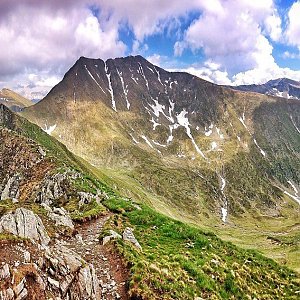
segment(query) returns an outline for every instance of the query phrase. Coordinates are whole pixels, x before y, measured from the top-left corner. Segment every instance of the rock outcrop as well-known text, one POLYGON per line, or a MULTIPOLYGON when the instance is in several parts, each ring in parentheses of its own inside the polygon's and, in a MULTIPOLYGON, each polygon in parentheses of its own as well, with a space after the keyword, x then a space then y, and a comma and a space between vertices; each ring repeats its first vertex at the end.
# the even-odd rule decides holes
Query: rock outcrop
POLYGON ((94 267, 83 260, 78 254, 62 245, 57 245, 50 248, 46 251, 42 267, 48 275, 47 282, 50 287, 55 290, 55 294, 63 299, 77 300, 78 299, 101 299, 101 293, 98 279, 95 273, 94 267))
POLYGON ((40 218, 35 214, 31 211, 24 208, 17 208, 14 212, 10 212, 2 216, 0 220, 0 232, 4 232, 13 234, 13 235, 39 242, 43 245, 47 245, 49 243, 50 239, 46 230, 40 218))
POLYGON ((73 230, 74 229, 74 225, 70 216, 68 212, 62 207, 63 208, 58 208, 54 207, 53 210, 51 207, 44 203, 41 203, 42 207, 48 212, 48 217, 55 222, 56 225, 59 226, 67 227, 73 230))
POLYGON ((135 237, 133 233, 133 232, 132 228, 128 227, 126 227, 123 233, 123 240, 128 242, 132 244, 134 246, 139 250, 142 250, 142 247, 141 246, 135 237))
MULTIPOLYGON (((45 251, 33 250, 32 246, 29 246, 35 257, 37 264, 33 262, 34 258, 32 260, 10 261, 10 264, 6 263, 0 268, 0 300, 45 299, 58 299, 79 300, 83 299, 88 300, 97 300, 101 299, 101 292, 99 282, 94 269, 93 265, 89 264, 73 251, 67 248, 59 242, 55 246, 47 247, 45 251)), ((20 246, 16 246, 19 253, 27 251, 20 246)), ((16 254, 14 257, 19 258, 16 254)))
POLYGON ((3 190, 0 189, 1 193, 1 195, 0 199, 3 200, 11 199, 14 201, 18 201, 19 193, 19 189, 20 179, 21 179, 19 175, 16 175, 9 178, 3 187, 3 190))

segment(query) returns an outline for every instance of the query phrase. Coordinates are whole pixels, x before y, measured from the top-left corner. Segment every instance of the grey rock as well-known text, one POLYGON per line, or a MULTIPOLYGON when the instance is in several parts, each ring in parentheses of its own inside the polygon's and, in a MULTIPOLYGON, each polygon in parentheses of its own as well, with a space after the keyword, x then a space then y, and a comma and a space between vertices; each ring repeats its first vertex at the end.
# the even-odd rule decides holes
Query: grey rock
POLYGON ((59 281, 56 280, 51 278, 52 277, 48 277, 47 280, 50 284, 52 286, 57 289, 60 287, 59 281))
POLYGON ((45 204, 43 205, 46 206, 48 211, 48 214, 49 218, 53 220, 57 226, 61 226, 68 227, 73 230, 74 229, 74 225, 70 216, 68 212, 63 208, 54 208, 53 211, 50 207, 45 204), (50 208, 50 212, 49 209, 49 207, 50 208))
POLYGON ((126 227, 123 233, 123 240, 129 242, 135 246, 138 250, 142 250, 142 247, 141 246, 135 237, 133 233, 133 232, 132 228, 128 227, 126 227))
POLYGON ((14 292, 16 296, 19 296, 21 294, 25 287, 25 283, 26 281, 25 276, 15 288, 14 287, 14 292))
POLYGON ((30 239, 30 240, 35 241, 41 242, 42 245, 46 245, 49 243, 50 239, 44 226, 40 218, 31 211, 24 208, 17 208, 15 212, 11 212, 6 214, 1 217, 0 222, 0 232, 5 232, 10 233, 17 236, 30 239))
POLYGON ((30 252, 29 252, 26 250, 25 249, 23 253, 24 257, 24 261, 27 263, 30 262, 31 258, 30 252))
POLYGON ((15 175, 9 178, 8 179, 1 194, 1 200, 14 199, 15 201, 18 199, 19 195, 19 189, 20 179, 21 179, 19 175, 15 175))
POLYGON ((5 263, 0 270, 0 279, 5 279, 10 277, 10 273, 9 266, 7 263, 5 263))
POLYGON ((13 300, 14 298, 14 293, 12 289, 10 288, 9 288, 5 290, 1 290, 0 293, 0 300, 13 300))
POLYGON ((28 292, 26 288, 24 288, 21 292, 16 298, 16 300, 21 300, 26 299, 26 298, 28 294, 28 292))
POLYGON ((70 300, 89 299, 101 299, 101 293, 98 279, 93 266, 86 263, 78 254, 62 245, 57 245, 47 249, 45 255, 46 265, 51 266, 52 272, 52 276, 48 277, 48 281, 55 289, 59 289, 60 297, 65 300, 68 294, 70 300))
POLYGON ((102 243, 103 245, 107 244, 110 240, 115 239, 121 239, 122 237, 121 235, 116 232, 112 230, 108 231, 110 232, 110 235, 109 236, 105 236, 103 239, 102 243))

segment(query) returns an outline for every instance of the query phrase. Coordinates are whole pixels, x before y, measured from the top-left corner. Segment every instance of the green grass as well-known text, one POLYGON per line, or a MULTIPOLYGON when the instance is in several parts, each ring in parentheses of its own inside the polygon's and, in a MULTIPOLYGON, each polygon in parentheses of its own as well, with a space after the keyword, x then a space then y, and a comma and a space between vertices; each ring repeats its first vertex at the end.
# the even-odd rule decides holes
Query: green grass
POLYGON ((259 299, 298 299, 295 292, 300 289, 299 276, 287 268, 281 266, 272 260, 264 257, 256 251, 241 249, 228 242, 224 242, 210 232, 206 232, 159 214, 146 206, 142 206, 142 210, 137 210, 128 202, 117 197, 107 200, 103 203, 110 209, 118 213, 109 226, 115 230, 121 233, 125 226, 134 227, 134 233, 143 248, 142 252, 121 241, 117 241, 117 248, 123 254, 130 269, 130 295, 144 299, 193 299, 198 296, 207 299, 259 299))

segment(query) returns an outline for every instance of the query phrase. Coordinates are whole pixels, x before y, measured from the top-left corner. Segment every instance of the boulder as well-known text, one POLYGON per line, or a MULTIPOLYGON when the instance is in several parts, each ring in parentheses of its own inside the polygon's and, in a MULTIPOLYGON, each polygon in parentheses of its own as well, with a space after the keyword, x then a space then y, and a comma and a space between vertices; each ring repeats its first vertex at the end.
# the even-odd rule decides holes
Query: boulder
POLYGON ((2 267, 1 269, 0 267, 0 280, 5 279, 10 277, 10 273, 9 266, 6 262, 2 267))
POLYGON ((59 290, 59 296, 64 299, 65 295, 69 295, 69 299, 101 299, 101 294, 99 282, 94 269, 93 265, 89 264, 82 259, 78 254, 62 245, 57 245, 48 249, 45 254, 45 260, 46 270, 52 270, 51 277, 48 277, 48 281, 54 288, 59 290))
POLYGON ((31 211, 24 208, 16 208, 15 212, 11 212, 6 214, 1 217, 0 222, 0 232, 6 232, 23 238, 27 238, 33 241, 39 242, 43 245, 47 245, 50 241, 48 234, 40 218, 31 211))
POLYGON ((133 233, 133 229, 129 227, 126 227, 123 233, 123 240, 128 242, 134 245, 138 250, 142 250, 142 247, 141 246, 135 237, 133 233))
POLYGON ((102 242, 103 244, 104 245, 110 241, 110 240, 115 239, 121 239, 122 237, 121 235, 116 232, 112 230, 108 231, 110 232, 110 235, 104 237, 102 242))
POLYGON ((52 220, 54 221, 57 226, 61 226, 68 227, 73 230, 74 229, 74 225, 70 216, 68 212, 63 208, 53 208, 53 209, 45 203, 40 204, 43 206, 48 213, 48 217, 52 220))

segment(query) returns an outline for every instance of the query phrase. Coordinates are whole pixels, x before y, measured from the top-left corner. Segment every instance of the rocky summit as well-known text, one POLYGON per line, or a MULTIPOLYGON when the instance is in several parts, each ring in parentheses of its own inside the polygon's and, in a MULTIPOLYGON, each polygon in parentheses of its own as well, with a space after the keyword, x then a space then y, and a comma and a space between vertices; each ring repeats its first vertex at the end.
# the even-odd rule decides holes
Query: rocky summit
POLYGON ((297 299, 300 290, 299 275, 300 159, 300 101, 291 97, 285 98, 250 92, 235 91, 231 88, 216 85, 187 73, 167 71, 150 63, 140 55, 104 60, 81 57, 44 99, 17 114, 0 104, 0 199, 0 250, 3 261, 0 271, 0 299, 261 299, 297 299))

